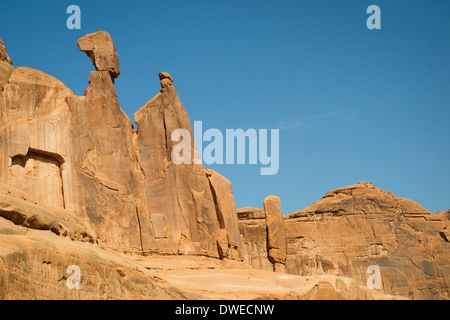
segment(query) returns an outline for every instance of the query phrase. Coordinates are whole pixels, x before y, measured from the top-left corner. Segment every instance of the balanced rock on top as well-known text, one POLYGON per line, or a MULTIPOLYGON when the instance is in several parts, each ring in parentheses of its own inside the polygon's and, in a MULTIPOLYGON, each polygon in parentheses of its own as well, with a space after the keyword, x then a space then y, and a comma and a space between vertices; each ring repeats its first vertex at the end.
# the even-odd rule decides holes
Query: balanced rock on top
POLYGON ((97 71, 108 71, 113 79, 117 78, 120 74, 119 61, 118 54, 116 50, 113 42, 109 33, 104 31, 99 31, 84 36, 77 41, 77 45, 79 50, 85 52, 90 58, 97 71))

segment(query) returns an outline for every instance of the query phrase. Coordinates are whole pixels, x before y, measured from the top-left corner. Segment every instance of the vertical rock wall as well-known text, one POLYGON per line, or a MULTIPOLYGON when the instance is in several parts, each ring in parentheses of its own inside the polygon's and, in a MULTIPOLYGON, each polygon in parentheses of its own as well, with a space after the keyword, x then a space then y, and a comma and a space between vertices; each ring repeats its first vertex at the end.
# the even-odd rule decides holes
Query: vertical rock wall
MULTIPOLYGON (((411 299, 448 299, 450 295, 449 287, 450 263, 450 243, 447 236, 450 225, 450 217, 449 213, 432 214, 413 201, 395 196, 368 183, 360 183, 355 185, 330 191, 321 199, 310 206, 292 214, 284 217, 287 243, 286 273, 305 276, 326 275, 347 276, 365 286, 369 277, 367 270, 369 266, 375 265, 380 268, 382 291, 389 294, 405 296, 411 299)), ((244 240, 244 260, 256 268, 267 269, 270 252, 261 249, 268 245, 265 239, 270 239, 265 231, 266 221, 259 215, 247 208, 243 211, 238 209, 239 223, 244 240)))
MULTIPOLYGON (((193 135, 189 118, 176 93, 172 78, 166 73, 160 73, 162 91, 135 114, 137 132, 119 104, 113 81, 120 75, 118 54, 108 32, 97 32, 83 37, 78 41, 78 48, 86 53, 96 68, 90 75, 88 88, 83 96, 76 96, 58 80, 39 71, 28 68, 14 68, 4 45, 0 40, 0 182, 26 192, 38 202, 71 211, 88 223, 95 232, 99 242, 114 249, 129 252, 204 255, 224 258, 241 259, 239 234, 231 186, 227 180, 213 172, 204 170, 201 164, 175 165, 171 160, 171 152, 174 145, 170 134, 177 129, 187 129, 193 135)), ((197 151, 192 143, 192 156, 197 151)))

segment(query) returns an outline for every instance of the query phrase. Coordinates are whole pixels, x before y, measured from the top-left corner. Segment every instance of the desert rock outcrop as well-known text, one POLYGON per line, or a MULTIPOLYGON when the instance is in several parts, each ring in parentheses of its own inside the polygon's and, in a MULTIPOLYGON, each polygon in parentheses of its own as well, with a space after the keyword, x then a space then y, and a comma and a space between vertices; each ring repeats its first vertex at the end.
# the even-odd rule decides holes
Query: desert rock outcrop
POLYGON ((79 49, 87 54, 91 60, 97 71, 108 71, 113 79, 117 78, 120 74, 119 60, 117 51, 111 38, 108 32, 103 31, 99 31, 84 36, 77 41, 77 45, 79 49))
POLYGON ((8 55, 7 50, 4 43, 3 42, 1 38, 0 39, 0 61, 6 62, 7 63, 11 65, 13 65, 13 63, 9 56, 8 55))
MULTIPOLYGON (((162 91, 136 114, 137 132, 119 104, 113 80, 120 75, 118 55, 110 36, 104 31, 83 36, 77 43, 80 50, 87 53, 96 69, 90 73, 89 85, 83 96, 77 96, 61 82, 43 72, 24 67, 16 68, 4 61, 0 61, 0 133, 0 183, 23 191, 43 205, 55 207, 74 215, 86 223, 92 229, 97 243, 122 252, 203 255, 241 260, 239 234, 231 185, 214 173, 205 171, 201 163, 176 165, 171 161, 171 151, 176 142, 172 142, 171 133, 177 129, 192 130, 188 116, 176 93, 172 77, 167 73, 160 73, 162 91)), ((196 155, 195 144, 192 144, 192 156, 196 155)), ((7 53, 2 48, 2 58, 7 53)))
POLYGON ((279 197, 275 196, 270 196, 264 199, 264 207, 267 232, 267 236, 268 258, 271 263, 273 263, 275 272, 285 272, 286 256, 286 234, 283 217, 281 211, 281 205, 279 197))
POLYGON ((59 80, 40 71, 24 67, 14 68, 4 45, 0 39, 0 299, 268 299, 392 299, 402 296, 414 299, 448 299, 450 286, 449 211, 433 215, 414 201, 400 198, 366 183, 333 190, 309 207, 283 218, 279 198, 272 196, 265 199, 263 208, 245 208, 236 210, 231 182, 216 172, 205 168, 199 160, 189 117, 177 94, 172 76, 166 72, 159 73, 161 90, 134 114, 137 129, 120 107, 114 82, 120 74, 118 54, 108 32, 95 32, 78 40, 78 48, 89 56, 96 70, 90 73, 89 84, 83 96, 77 96, 59 80), (190 135, 189 161, 176 165, 172 158, 180 141, 174 137, 180 128, 190 135), (381 270, 383 288, 379 291, 366 289, 367 267, 376 264, 381 270), (82 271, 82 290, 71 290, 66 287, 67 267, 76 264, 82 271), (272 271, 291 273, 282 276, 272 271))
POLYGON ((42 300, 91 299, 110 300, 135 299, 156 300, 165 299, 189 300, 209 299, 396 299, 401 297, 394 297, 365 288, 349 278, 330 276, 325 279, 317 276, 305 277, 280 275, 270 272, 253 269, 241 262, 203 257, 151 255, 128 255, 104 248, 93 242, 88 229, 80 220, 64 211, 37 205, 34 199, 23 193, 4 186, 0 186, 0 271, 0 300, 8 300, 37 299, 42 300), (60 233, 61 229, 48 230, 48 226, 52 222, 65 227, 66 232, 60 233), (77 267, 79 271, 79 286, 75 288, 68 285, 75 284, 76 278, 72 266, 77 267), (23 214, 27 217, 23 223, 18 220, 23 214), (8 202, 15 207, 8 209, 8 202), (7 210, 12 214, 6 214, 3 210, 7 210), (17 212, 16 218, 11 212, 17 212), (76 236, 85 234, 85 238, 76 236))
MULTIPOLYGON (((399 197, 375 187, 369 183, 360 183, 355 185, 330 191, 321 199, 310 206, 285 217, 287 244, 287 256, 286 265, 287 273, 305 276, 330 274, 349 277, 355 280, 361 285, 365 285, 369 276, 366 272, 369 266, 376 265, 380 268, 382 281, 382 290, 389 294, 399 295, 414 299, 449 299, 450 247, 446 233, 449 228, 450 220, 448 216, 432 214, 415 202, 399 197)), ((244 236, 244 260, 255 267, 267 269, 267 253, 255 249, 263 245, 267 237, 263 230, 264 219, 245 219, 238 222, 244 236)))

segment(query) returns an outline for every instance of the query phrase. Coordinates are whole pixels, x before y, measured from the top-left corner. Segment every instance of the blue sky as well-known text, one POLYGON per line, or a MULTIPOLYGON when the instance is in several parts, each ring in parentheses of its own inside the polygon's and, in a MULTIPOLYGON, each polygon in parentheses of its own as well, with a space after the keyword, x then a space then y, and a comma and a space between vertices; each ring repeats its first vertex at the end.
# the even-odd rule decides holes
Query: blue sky
POLYGON ((280 129, 280 170, 276 176, 260 176, 260 165, 208 165, 232 181, 237 207, 251 206, 262 207, 263 198, 272 194, 280 196, 284 215, 298 210, 321 198, 327 191, 362 181, 371 181, 377 186, 398 196, 413 199, 432 212, 450 209, 449 125, 450 113, 450 0, 413 0, 405 1, 367 0, 261 1, 256 0, 198 1, 74 1, 3 1, 0 12, 0 34, 15 65, 38 69, 61 80, 78 95, 82 95, 88 84, 89 73, 94 68, 85 54, 77 50, 76 40, 85 34, 100 30, 108 31, 112 36, 120 58, 121 75, 115 82, 121 106, 130 117, 160 90, 158 74, 162 70, 171 73, 179 96, 192 121, 201 120, 204 128, 231 129, 280 129), (68 30, 66 8, 72 4, 78 5, 82 12, 82 30, 68 30), (366 8, 374 3, 381 8, 382 30, 368 30, 366 8))

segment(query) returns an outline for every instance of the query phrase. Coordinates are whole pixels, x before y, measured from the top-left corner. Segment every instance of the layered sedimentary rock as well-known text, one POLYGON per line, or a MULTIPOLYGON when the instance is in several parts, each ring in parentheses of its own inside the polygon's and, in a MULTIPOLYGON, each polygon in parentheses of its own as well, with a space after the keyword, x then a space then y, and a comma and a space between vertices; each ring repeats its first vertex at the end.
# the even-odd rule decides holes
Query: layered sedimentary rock
MULTIPOLYGON (((381 290, 389 294, 400 295, 413 299, 448 299, 450 294, 449 290, 450 260, 450 244, 446 235, 450 221, 449 216, 432 214, 413 201, 395 196, 368 183, 360 183, 355 185, 330 191, 320 200, 308 207, 285 217, 286 234, 288 243, 286 267, 288 273, 305 276, 330 274, 350 277, 364 286, 371 274, 366 273, 369 266, 374 265, 380 267, 382 282, 381 290)), ((265 222, 261 219, 254 220, 240 220, 240 228, 246 236, 244 240, 244 260, 257 267, 262 264, 257 259, 258 252, 252 251, 255 245, 249 240, 263 242, 266 236, 261 230, 265 222)), ((268 261, 267 255, 258 259, 268 261)))
POLYGON ((265 218, 265 214, 264 209, 260 208, 246 207, 245 208, 241 208, 236 210, 237 215, 239 220, 254 219, 263 219, 265 218))
POLYGON ((264 207, 267 232, 267 237, 268 259, 274 266, 274 272, 285 272, 286 256, 286 235, 284 221, 281 211, 281 205, 279 197, 275 196, 270 196, 264 199, 264 207))
POLYGON ((146 178, 145 189, 146 193, 145 204, 151 214, 152 220, 158 230, 155 236, 162 251, 170 253, 181 253, 188 254, 199 253, 211 256, 231 257, 240 259, 240 244, 238 227, 235 215, 234 200, 230 183, 212 171, 206 171, 198 160, 194 140, 194 136, 189 118, 177 95, 172 77, 166 72, 160 73, 161 91, 135 114, 134 118, 137 126, 137 146, 139 150, 141 170, 146 178), (180 141, 171 138, 175 131, 181 129, 189 134, 188 163, 175 164, 172 160, 172 155, 174 148, 180 141))
POLYGON ((218 243, 220 256, 223 258, 231 258, 237 260, 242 260, 241 239, 236 212, 235 202, 233 194, 231 182, 213 170, 205 169, 206 175, 209 181, 216 208, 217 217, 219 222, 219 234, 218 243))
POLYGON ((12 60, 9 57, 6 48, 2 40, 0 38, 0 93, 3 89, 4 84, 8 81, 8 80, 14 69, 12 60))
POLYGON ((135 114, 137 131, 120 107, 113 81, 120 75, 118 54, 108 33, 100 32, 82 37, 78 42, 79 49, 87 53, 96 69, 90 73, 89 84, 84 96, 77 96, 60 81, 39 71, 24 67, 14 68, 4 45, 0 40, 0 299, 104 299, 149 298, 188 299, 207 298, 326 299, 393 299, 382 292, 414 298, 449 298, 449 211, 433 215, 413 201, 400 198, 367 184, 360 184, 331 191, 316 203, 285 218, 283 223, 278 197, 269 197, 264 203, 264 209, 250 208, 236 209, 230 181, 213 171, 204 169, 197 156, 190 120, 176 93, 172 76, 165 72, 159 74, 161 91, 135 114), (383 287, 381 291, 366 290, 367 266, 380 266, 383 287), (82 290, 69 291, 66 285, 68 265, 76 265, 82 269, 82 290), (189 142, 187 162, 176 165, 173 160, 180 142, 189 142), (285 270, 289 273, 303 276, 275 275, 272 271, 285 270), (253 270, 236 259, 269 272, 253 270), (180 128, 186 135, 178 135, 180 128))
MULTIPOLYGON (((83 96, 77 96, 60 81, 39 71, 23 67, 14 69, 7 58, 6 49, 0 46, 0 173, 0 183, 23 191, 36 199, 41 204, 61 209, 74 214, 91 227, 99 243, 114 249, 128 252, 206 255, 213 257, 240 259, 240 242, 231 185, 214 173, 205 171, 201 163, 176 165, 171 160, 171 151, 176 142, 172 142, 171 133, 177 129, 192 130, 188 116, 177 96, 171 76, 166 73, 160 73, 162 91, 136 114, 137 132, 119 104, 113 80, 120 75, 118 55, 108 32, 98 32, 84 36, 77 42, 79 49, 87 53, 96 69, 90 73, 89 85, 83 96)), ((196 154, 195 144, 192 144, 192 156, 196 154)))

